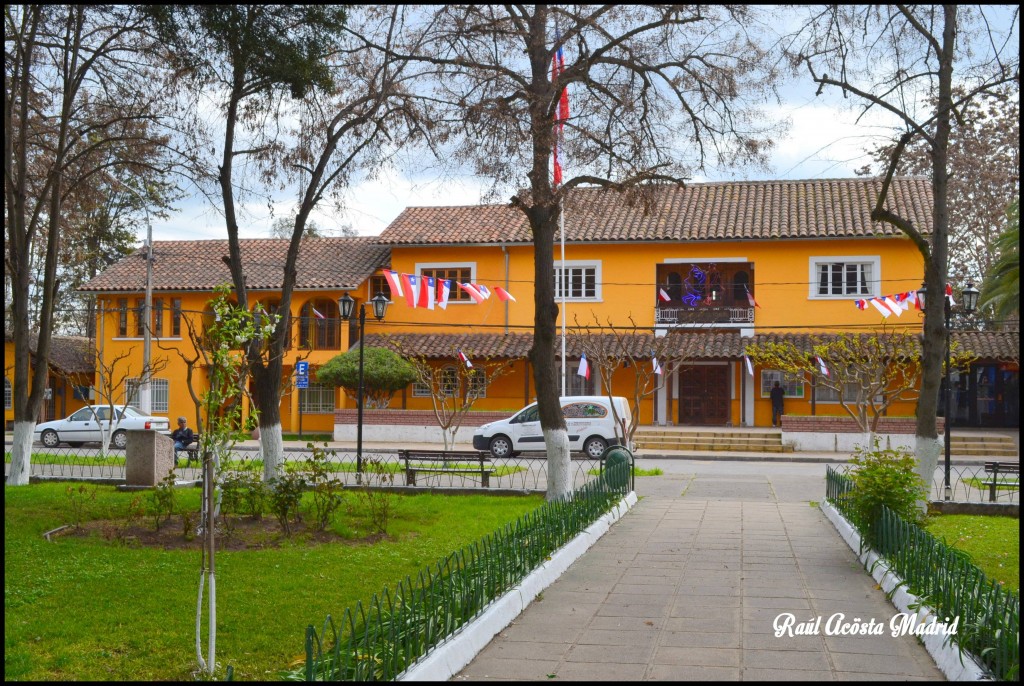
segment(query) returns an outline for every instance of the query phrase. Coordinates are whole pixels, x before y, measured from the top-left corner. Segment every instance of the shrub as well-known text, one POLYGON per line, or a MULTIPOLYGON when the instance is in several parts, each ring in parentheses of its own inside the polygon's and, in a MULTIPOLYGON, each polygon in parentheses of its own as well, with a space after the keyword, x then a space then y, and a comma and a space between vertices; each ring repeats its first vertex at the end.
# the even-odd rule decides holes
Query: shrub
POLYGON ((370 458, 363 461, 364 472, 362 476, 363 486, 360 492, 366 504, 372 525, 380 533, 386 535, 392 507, 393 494, 390 489, 394 482, 394 474, 385 462, 379 458, 370 458))
POLYGON ((70 485, 67 486, 65 492, 67 496, 71 519, 76 529, 80 527, 84 514, 87 503, 95 501, 97 488, 94 484, 91 489, 87 489, 85 484, 80 483, 76 486, 70 485))
POLYGON ((327 527, 335 511, 339 509, 344 501, 343 489, 344 485, 342 481, 334 476, 325 446, 321 448, 317 447, 311 442, 306 445, 312 452, 306 459, 307 472, 312 492, 313 512, 313 520, 318 530, 322 531, 327 527))
POLYGON ((291 536, 291 520, 298 516, 299 506, 305 486, 304 476, 300 474, 287 472, 273 479, 268 482, 268 497, 270 509, 274 514, 286 536, 291 536))
POLYGON ((162 521, 169 521, 176 510, 175 475, 172 469, 149 494, 150 506, 150 513, 153 518, 155 531, 159 531, 162 521))
POLYGON ((927 496, 927 486, 915 471, 916 459, 904 448, 879 448, 879 439, 875 437, 871 450, 858 445, 851 460, 854 466, 849 475, 853 482, 853 489, 845 496, 849 502, 853 522, 871 544, 875 542, 873 529, 881 514, 883 504, 906 521, 921 524, 924 520, 924 515, 917 504, 927 496))

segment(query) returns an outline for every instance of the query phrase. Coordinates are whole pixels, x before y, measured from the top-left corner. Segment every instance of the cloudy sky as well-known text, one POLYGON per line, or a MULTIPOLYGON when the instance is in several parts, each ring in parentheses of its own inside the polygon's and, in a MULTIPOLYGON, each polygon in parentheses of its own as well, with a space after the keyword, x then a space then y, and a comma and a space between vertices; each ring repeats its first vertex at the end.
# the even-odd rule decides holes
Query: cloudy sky
MULTIPOLYGON (((791 125, 788 136, 777 140, 771 161, 773 173, 747 177, 751 179, 816 179, 853 177, 855 169, 869 161, 863 152, 874 143, 890 139, 893 135, 894 120, 879 114, 855 124, 857 111, 844 108, 841 102, 831 101, 825 95, 815 98, 813 83, 788 86, 784 103, 772 113, 789 118, 791 125)), ((339 217, 330 206, 314 211, 313 218, 328 235, 348 223, 362 235, 378 235, 405 207, 478 204, 485 184, 471 175, 443 181, 419 174, 409 174, 396 167, 378 178, 354 185, 347 194, 345 213, 339 217)), ((153 221, 154 240, 170 240, 224 238, 226 234, 221 214, 202 197, 192 196, 178 203, 176 212, 167 219, 153 221)), ((273 218, 265 201, 245 207, 242 238, 268 237, 273 218)), ((275 204, 274 216, 288 215, 295 201, 283 193, 275 204)), ((697 181, 725 180, 714 176, 693 179, 697 181)))

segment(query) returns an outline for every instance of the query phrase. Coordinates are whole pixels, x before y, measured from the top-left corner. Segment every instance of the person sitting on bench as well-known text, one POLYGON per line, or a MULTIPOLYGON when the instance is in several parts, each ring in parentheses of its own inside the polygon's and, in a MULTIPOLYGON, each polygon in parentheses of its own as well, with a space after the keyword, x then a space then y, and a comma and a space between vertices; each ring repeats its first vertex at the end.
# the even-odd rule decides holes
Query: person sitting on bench
POLYGON ((174 442, 175 458, 175 462, 177 462, 177 456, 178 452, 187 450, 188 446, 195 442, 195 437, 193 431, 187 425, 187 419, 182 416, 177 419, 178 428, 171 433, 171 437, 174 442))

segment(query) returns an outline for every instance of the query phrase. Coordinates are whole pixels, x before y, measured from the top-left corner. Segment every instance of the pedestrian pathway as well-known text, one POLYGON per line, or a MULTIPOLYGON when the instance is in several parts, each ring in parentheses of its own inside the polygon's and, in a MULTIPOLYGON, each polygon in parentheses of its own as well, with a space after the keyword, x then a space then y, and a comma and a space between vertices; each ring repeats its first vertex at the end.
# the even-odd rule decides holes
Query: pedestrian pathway
POLYGON ((857 680, 861 679, 944 680, 930 656, 914 636, 891 637, 888 623, 897 612, 819 510, 775 487, 767 476, 674 476, 636 479, 639 502, 452 680, 857 680), (847 622, 875 622, 885 625, 884 636, 827 636, 826 622, 840 612, 847 622), (775 637, 773 625, 782 613, 791 613, 798 624, 822 618, 816 634, 775 637))

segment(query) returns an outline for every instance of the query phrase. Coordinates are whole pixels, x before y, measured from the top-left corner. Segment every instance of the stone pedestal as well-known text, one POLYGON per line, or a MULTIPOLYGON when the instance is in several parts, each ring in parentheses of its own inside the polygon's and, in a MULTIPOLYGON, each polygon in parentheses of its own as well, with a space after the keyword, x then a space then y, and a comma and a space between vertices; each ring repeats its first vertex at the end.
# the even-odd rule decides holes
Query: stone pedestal
POLYGON ((174 468, 174 443, 168 436, 149 430, 128 430, 127 434, 126 457, 126 483, 130 486, 155 486, 174 468))

